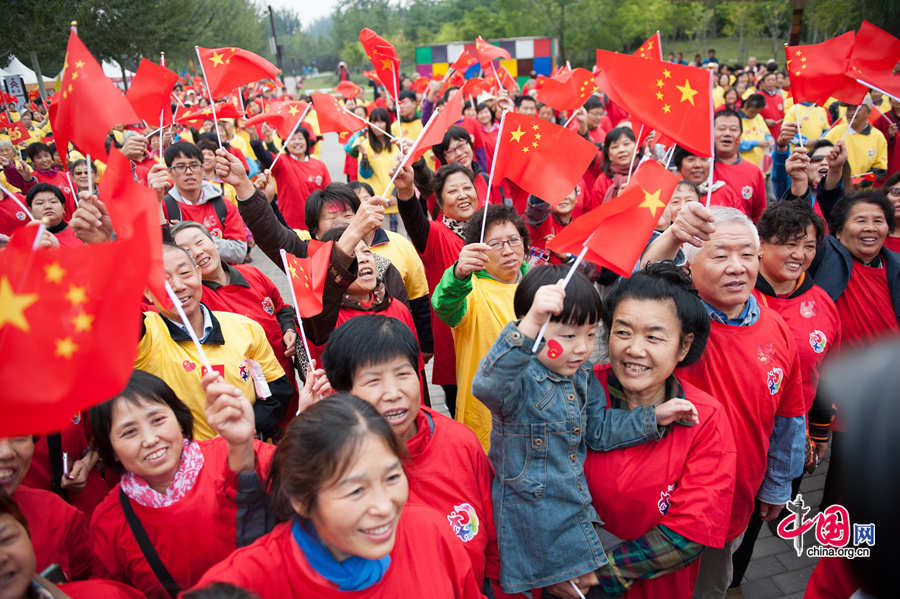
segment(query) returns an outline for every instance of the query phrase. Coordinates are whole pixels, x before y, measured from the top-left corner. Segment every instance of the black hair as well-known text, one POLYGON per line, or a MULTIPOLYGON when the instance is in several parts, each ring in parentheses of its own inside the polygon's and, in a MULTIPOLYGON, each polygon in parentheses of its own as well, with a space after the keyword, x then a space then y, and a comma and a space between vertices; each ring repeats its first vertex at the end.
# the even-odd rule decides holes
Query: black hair
POLYGON ((522 103, 528 101, 533 102, 537 107, 537 100, 533 97, 529 95, 519 95, 514 98, 514 104, 517 109, 521 107, 522 103))
POLYGON ((600 107, 605 109, 605 105, 601 98, 595 95, 592 95, 584 102, 583 107, 587 113, 594 108, 600 107))
POLYGON ((743 127, 742 120, 739 114, 734 110, 727 108, 725 108, 715 113, 713 121, 714 122, 722 118, 733 118, 737 119, 738 124, 740 133, 743 134, 743 127))
POLYGON ((409 89, 405 89, 400 91, 398 96, 400 101, 407 99, 411 99, 415 105, 417 101, 417 96, 415 91, 409 89))
POLYGON ((900 182, 900 169, 898 171, 889 176, 883 183, 882 189, 889 189, 899 182, 900 182))
MULTIPOLYGON (((308 129, 303 124, 295 130, 294 135, 299 134, 303 136, 306 142, 307 149, 305 155, 310 156, 313 146, 317 143, 317 139, 311 135, 308 129)), ((287 146, 287 140, 284 140, 282 147, 283 153, 288 153, 287 146)))
POLYGON ((229 583, 221 582, 214 582, 204 587, 192 590, 187 592, 182 595, 182 599, 260 599, 257 594, 238 586, 229 583))
POLYGON ((172 226, 170 232, 173 240, 177 234, 183 230, 194 229, 201 231, 209 240, 214 242, 214 239, 211 233, 206 226, 201 223, 196 221, 183 220, 172 226))
POLYGON ((398 440, 389 424, 371 404, 351 394, 340 392, 310 406, 290 422, 275 451, 266 488, 271 497, 271 510, 280 521, 292 519, 295 514, 291 500, 301 505, 307 516, 316 506, 316 499, 324 485, 342 476, 350 466, 367 434, 373 434, 381 439, 398 458, 406 458, 406 447, 398 440))
POLYGON ((177 250, 183 252, 189 259, 191 264, 196 267, 196 263, 193 257, 189 251, 185 248, 172 242, 164 241, 162 244, 163 256, 167 249, 172 250, 177 250))
MULTIPOLYGON (((74 161, 69 164, 69 170, 73 172, 79 167, 88 165, 88 161, 83 158, 74 161)), ((89 164, 89 172, 93 172, 94 175, 98 174, 95 164, 89 164)))
MULTIPOLYGON (((701 193, 698 185, 693 182, 686 179, 682 179, 678 181, 675 187, 675 190, 682 187, 686 187, 696 194, 699 199, 701 193)), ((674 195, 674 189, 673 192, 674 195)))
POLYGON ((528 253, 530 242, 529 230, 523 220, 514 207, 502 205, 487 205, 474 213, 466 223, 464 236, 465 244, 479 243, 481 239, 482 221, 485 220, 484 228, 485 236, 493 224, 508 222, 513 224, 522 240, 525 252, 528 253), (483 211, 487 210, 486 221, 483 211))
POLYGON ((820 245, 824 239, 825 229, 824 221, 815 213, 808 202, 794 199, 776 202, 768 206, 757 223, 757 228, 760 239, 769 242, 782 245, 805 236, 806 231, 810 224, 814 227, 816 244, 820 245))
POLYGON ((766 104, 765 99, 762 94, 754 93, 747 97, 747 99, 743 102, 742 106, 761 109, 765 107, 766 104))
POLYGON ((681 170, 683 160, 687 157, 697 155, 679 145, 676 145, 673 151, 672 161, 675 166, 677 171, 681 170))
POLYGON ((40 154, 43 152, 46 152, 52 156, 53 153, 48 145, 41 142, 34 142, 29 144, 26 148, 24 153, 26 158, 32 161, 40 154))
MULTIPOLYGON (((604 160, 603 165, 603 172, 612 180, 613 174, 610 169, 610 162, 609 149, 612 144, 623 136, 628 138, 636 143, 636 137, 634 131, 628 127, 621 126, 616 127, 609 131, 604 139, 602 152, 604 160)), ((635 157, 635 163, 639 163, 639 157, 642 152, 638 149, 638 156, 635 157)))
POLYGON ((330 183, 323 189, 314 191, 306 200, 304 220, 308 231, 314 239, 319 239, 318 223, 322 208, 328 204, 335 203, 355 212, 359 209, 360 203, 359 199, 350 187, 344 183, 330 183))
POLYGON ((674 304, 676 314, 681 326, 681 339, 692 332, 694 336, 691 346, 683 360, 678 365, 679 367, 693 364, 701 358, 709 335, 710 327, 709 317, 687 271, 677 266, 671 261, 664 261, 649 264, 628 278, 621 278, 606 298, 606 309, 604 313, 604 325, 612 335, 612 322, 618 304, 627 299, 664 301, 671 300, 674 304))
POLYGON ((473 148, 473 144, 471 136, 466 129, 459 125, 452 125, 446 132, 442 140, 439 144, 432 146, 432 151, 440 162, 446 166, 445 153, 453 140, 461 140, 466 141, 473 148))
POLYGON ((854 206, 859 203, 869 203, 878 206, 883 212, 890 232, 894 231, 894 205, 880 190, 870 189, 841 197, 832 209, 830 216, 830 224, 832 232, 835 236, 840 233, 847 221, 851 211, 854 206))
MULTIPOLYGON (((378 138, 374 129, 369 125, 367 138, 370 146, 375 153, 380 153, 384 150, 390 152, 392 147, 390 138, 385 136, 383 140, 378 138)), ((384 130, 389 131, 391 124, 390 116, 386 109, 382 108, 374 108, 367 119, 371 122, 379 121, 385 123, 384 130)))
POLYGON ((24 515, 14 499, 4 490, 0 487, 0 515, 7 514, 11 516, 21 524, 29 534, 27 519, 24 515))
POLYGON ((38 194, 44 192, 50 192, 54 194, 59 201, 61 205, 65 206, 65 197, 62 191, 57 186, 44 182, 39 182, 29 189, 26 195, 26 202, 29 208, 31 208, 34 197, 38 194))
POLYGON ((432 190, 438 205, 442 207, 443 203, 442 195, 444 187, 448 178, 455 173, 463 173, 470 181, 474 183, 475 176, 472 170, 466 166, 456 163, 449 163, 441 167, 435 175, 432 181, 432 190))
POLYGON ((164 153, 164 159, 167 167, 171 167, 175 159, 182 156, 188 158, 194 158, 202 163, 203 155, 199 148, 193 143, 183 141, 179 141, 167 147, 164 153))
POLYGON ((356 192, 357 189, 362 189, 368 192, 370 196, 374 196, 375 194, 374 190, 370 184, 364 181, 355 180, 347 183, 348 187, 353 191, 356 192))
POLYGON ((491 121, 492 123, 496 122, 496 117, 491 107, 485 103, 481 102, 476 105, 476 114, 484 110, 488 110, 491 115, 491 121))
MULTIPOLYGON (((560 314, 552 316, 551 321, 576 326, 599 323, 603 317, 603 301, 595 286, 585 274, 579 270, 573 274, 566 287, 563 308, 560 314)), ((514 294, 514 310, 517 318, 523 318, 531 307, 537 290, 542 286, 555 284, 566 276, 571 267, 564 265, 543 265, 531 269, 521 280, 514 294)))
POLYGON ((216 140, 210 138, 205 136, 201 136, 198 140, 196 144, 197 147, 201 152, 205 150, 209 150, 215 153, 219 146, 216 140))
POLYGON ((377 314, 371 314, 354 317, 345 322, 331 333, 321 358, 323 367, 333 388, 338 391, 349 391, 353 386, 353 381, 358 369, 367 366, 385 363, 399 357, 407 360, 416 371, 420 349, 415 336, 406 324, 395 318, 377 314))
POLYGON ((813 144, 808 151, 808 155, 811 156, 813 155, 815 151, 823 147, 834 148, 834 143, 829 140, 825 139, 817 139, 813 144))
POLYGON ((165 381, 155 375, 139 370, 134 369, 124 389, 114 398, 90 408, 88 415, 88 419, 99 456, 107 467, 121 473, 123 469, 115 454, 110 438, 112 427, 112 413, 116 402, 124 400, 136 404, 140 401, 147 401, 166 405, 173 411, 184 437, 193 440, 193 416, 190 410, 177 396, 165 381))

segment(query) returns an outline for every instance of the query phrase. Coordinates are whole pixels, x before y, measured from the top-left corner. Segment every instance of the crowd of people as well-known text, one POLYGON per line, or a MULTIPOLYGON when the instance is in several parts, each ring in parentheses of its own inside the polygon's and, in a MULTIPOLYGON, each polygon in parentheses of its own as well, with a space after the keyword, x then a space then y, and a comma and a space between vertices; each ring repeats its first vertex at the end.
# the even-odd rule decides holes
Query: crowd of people
MULTIPOLYGON (((422 159, 400 166, 424 126, 460 89, 401 75, 398 98, 375 85, 375 98, 345 97, 342 104, 368 125, 339 135, 346 158, 340 173, 321 160, 323 138, 314 109, 287 140, 266 124, 245 127, 242 119, 205 120, 158 129, 127 122, 109 132, 106 142, 129 158, 135 180, 157 192, 166 276, 185 316, 148 297, 143 304, 135 368, 123 391, 73 418, 70 426, 54 433, 0 439, 0 597, 278 598, 283 597, 642 597, 717 598, 738 595, 759 531, 782 521, 804 478, 831 455, 821 508, 852 503, 857 451, 833 397, 818 389, 824 361, 898 334, 900 324, 900 143, 900 101, 872 89, 859 105, 792 103, 789 76, 774 63, 725 64, 712 51, 692 64, 714 71, 714 160, 634 134, 630 113, 599 89, 570 115, 543 104, 532 80, 521 90, 497 89, 466 98, 462 117, 422 159), (630 278, 552 251, 546 245, 575 219, 623 193, 635 167, 655 159, 680 178, 630 278), (597 147, 592 164, 565 198, 535 198, 511 180, 489 181, 502 117, 509 110, 567 127, 597 147), (326 251, 321 312, 303 319, 253 260, 269 259, 281 268, 283 252, 305 259, 326 251)), ((46 106, 37 100, 3 107, 30 135, 15 145, 0 127, 0 234, 5 243, 21 226, 43 226, 36 251, 112 241, 116 233, 100 197, 106 164, 55 144, 46 106)), ((877 576, 825 557, 810 582, 808 597, 848 598, 860 588, 875 593, 877 576)), ((283 95, 272 82, 240 90, 247 117, 268 111, 283 95)), ((206 106, 202 91, 183 80, 172 94, 178 104, 206 106)))

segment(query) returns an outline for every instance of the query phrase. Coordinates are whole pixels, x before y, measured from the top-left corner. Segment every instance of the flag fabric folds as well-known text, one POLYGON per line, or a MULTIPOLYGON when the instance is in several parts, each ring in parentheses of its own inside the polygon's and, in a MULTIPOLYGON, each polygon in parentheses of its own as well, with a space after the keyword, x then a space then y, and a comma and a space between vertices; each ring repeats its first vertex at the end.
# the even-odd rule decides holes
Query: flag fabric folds
POLYGON ((542 84, 537 91, 537 99, 541 102, 547 104, 560 111, 572 111, 582 106, 585 102, 597 88, 593 74, 588 70, 581 68, 577 68, 555 76, 544 78, 542 84))
POLYGON ((402 166, 411 165, 435 145, 441 143, 446 132, 450 127, 462 118, 463 93, 456 91, 441 110, 433 115, 422 131, 421 136, 411 154, 403 160, 402 166))
POLYGON ((372 63, 380 81, 386 86, 387 90, 395 100, 398 100, 399 88, 399 67, 400 59, 393 45, 388 42, 371 29, 365 27, 360 31, 359 40, 372 63))
POLYGON ((506 50, 498 46, 488 43, 480 35, 476 38, 475 47, 475 55, 484 71, 488 70, 492 61, 496 59, 511 59, 510 53, 506 50))
POLYGON ((855 34, 852 30, 841 35, 817 44, 794 46, 785 46, 786 62, 789 72, 791 85, 789 90, 795 102, 811 101, 823 107, 830 97, 853 104, 858 104, 868 90, 853 78, 844 75, 849 66, 850 54, 854 46, 855 34))
POLYGON ((242 126, 247 127, 259 124, 265 122, 274 128, 278 135, 283 141, 287 140, 298 121, 305 113, 308 107, 307 102, 297 101, 289 101, 285 102, 271 103, 269 112, 259 114, 245 121, 242 126))
POLYGON ((662 61, 661 39, 659 31, 658 31, 645 41, 633 54, 635 56, 646 59, 662 61))
POLYGON ((288 276, 296 298, 299 315, 303 318, 311 318, 321 313, 323 309, 323 293, 326 275, 334 242, 330 241, 324 244, 311 242, 309 248, 309 257, 301 258, 289 253, 285 254, 288 270, 288 276))
POLYGON ((160 125, 160 114, 163 113, 163 125, 172 125, 171 93, 178 79, 178 75, 167 68, 146 59, 142 58, 135 75, 125 95, 138 117, 151 127, 160 125))
POLYGON ((354 132, 359 130, 366 126, 365 122, 347 112, 342 107, 338 99, 326 93, 313 93, 311 96, 321 132, 354 132))
POLYGON ((861 80, 868 86, 877 88, 900 101, 900 72, 895 72, 896 65, 900 59, 900 39, 883 30, 869 22, 864 20, 861 25, 856 37, 850 57, 847 75, 852 78, 861 80))
POLYGON ((220 98, 228 94, 237 87, 263 79, 275 79, 281 71, 274 65, 264 58, 252 52, 234 47, 214 48, 210 49, 197 47, 197 51, 202 63, 206 79, 211 95, 215 98, 220 98))
POLYGON ((355 98, 364 92, 358 85, 357 85, 351 81, 345 80, 339 82, 336 87, 337 91, 341 94, 342 97, 349 100, 355 98))

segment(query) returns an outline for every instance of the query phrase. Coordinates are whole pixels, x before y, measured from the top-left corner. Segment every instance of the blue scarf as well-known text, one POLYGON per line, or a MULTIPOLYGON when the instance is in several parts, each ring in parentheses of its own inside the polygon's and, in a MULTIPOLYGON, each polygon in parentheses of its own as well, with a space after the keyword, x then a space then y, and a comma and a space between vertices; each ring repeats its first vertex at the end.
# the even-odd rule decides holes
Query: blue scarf
POLYGON ((723 312, 704 301, 703 303, 711 320, 724 324, 732 326, 749 326, 756 323, 760 316, 760 309, 756 299, 751 293, 741 313, 735 318, 730 318, 723 312))
POLYGON ((377 560, 371 560, 355 556, 349 558, 341 562, 337 561, 322 543, 312 525, 295 518, 292 528, 292 535, 310 565, 317 573, 338 586, 340 591, 357 591, 366 589, 381 581, 390 564, 391 560, 389 555, 377 560))

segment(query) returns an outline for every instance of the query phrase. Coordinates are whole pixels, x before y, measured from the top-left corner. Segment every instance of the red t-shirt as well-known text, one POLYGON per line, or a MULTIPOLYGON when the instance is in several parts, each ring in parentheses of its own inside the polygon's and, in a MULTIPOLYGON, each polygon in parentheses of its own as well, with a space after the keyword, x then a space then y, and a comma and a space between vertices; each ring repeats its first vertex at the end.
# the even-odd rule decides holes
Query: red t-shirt
MULTIPOLYGON (((770 94, 764 91, 759 91, 765 101, 765 106, 760 110, 759 114, 765 119, 770 119, 776 121, 781 121, 784 117, 784 99, 780 92, 776 90, 774 94, 770 94)), ((771 133, 774 138, 777 138, 780 132, 781 122, 777 123, 769 127, 771 133)))
POLYGON ((318 574, 309 564, 292 535, 290 522, 283 523, 248 547, 239 549, 207 572, 197 584, 197 588, 216 582, 228 582, 258 594, 263 599, 282 599, 292 597, 306 597, 320 599, 351 597, 358 599, 417 597, 426 596, 430 599, 482 599, 479 580, 475 577, 467 553, 448 528, 445 518, 428 507, 409 503, 403 508, 397 527, 395 545, 390 553, 391 563, 381 581, 364 590, 353 592, 339 591, 335 585, 318 574))
POLYGON ((837 308, 825 291, 819 285, 815 285, 799 296, 788 298, 783 298, 768 296, 755 291, 758 301, 776 311, 783 319, 792 333, 798 348, 804 403, 806 413, 811 408, 815 399, 819 377, 819 368, 827 353, 840 346, 841 336, 841 324, 837 308))
MULTIPOLYGON (((721 548, 724 544, 734 489, 736 450, 728 418, 719 401, 686 382, 683 386, 685 397, 697 407, 700 423, 692 427, 673 425, 663 439, 628 448, 605 452, 588 451, 584 471, 594 506, 608 531, 625 540, 635 540, 656 526, 662 525, 704 546, 721 548)), ((691 596, 699 565, 698 559, 691 565, 658 578, 636 582, 625 595, 628 599, 661 597, 686 598, 691 596)), ((606 389, 610 365, 595 366, 595 373, 606 389)))
POLYGON ((62 248, 75 247, 80 247, 84 245, 82 241, 76 237, 71 227, 67 226, 61 231, 54 234, 62 248))
MULTIPOLYGON (((736 190, 726 183, 712 191, 710 199, 710 206, 723 206, 735 208, 743 212, 743 202, 736 190)), ((701 193, 699 198, 702 203, 706 204, 706 193, 701 193)))
POLYGON ((737 163, 729 164, 716 160, 714 174, 714 180, 724 180, 735 192, 739 200, 738 208, 756 223, 766 208, 767 199, 764 178, 761 170, 754 164, 740 158, 737 163))
POLYGON ((875 338, 898 333, 898 324, 888 286, 885 266, 871 267, 854 260, 848 284, 836 303, 842 326, 842 340, 851 347, 867 345, 875 338))
MULTIPOLYGON (((464 241, 440 221, 431 221, 425 250, 421 255, 424 266, 429 289, 434 290, 447 268, 458 259, 460 251, 464 245, 464 241)), ((438 385, 456 385, 456 369, 455 348, 451 331, 448 325, 442 322, 432 309, 431 314, 434 354, 432 383, 438 385)))
MULTIPOLYGON (((205 462, 192 489, 179 501, 163 508, 147 508, 131 500, 132 507, 164 565, 175 581, 183 588, 191 587, 212 566, 225 558, 236 549, 237 507, 235 503, 238 476, 228 468, 228 443, 221 437, 199 442, 205 462)), ((93 551, 94 576, 123 582, 135 587, 151 598, 165 598, 169 597, 144 557, 122 511, 117 485, 96 509, 91 522, 91 544, 93 551)), ((256 472, 264 482, 268 474, 275 447, 255 440, 256 472)))
POLYGON ((46 171, 33 170, 33 174, 38 182, 49 183, 59 188, 63 193, 65 197, 63 220, 68 222, 76 208, 76 202, 74 194, 64 171, 60 170, 46 171))
POLYGON ((20 484, 12 496, 28 523, 29 534, 34 550, 36 561, 36 571, 40 572, 56 562, 70 579, 82 579, 91 576, 90 546, 88 542, 88 523, 83 513, 50 491, 35 489, 20 484))
POLYGON ((775 416, 794 417, 805 414, 797 348, 790 330, 776 311, 760 305, 761 314, 756 323, 748 326, 735 326, 712 322, 710 333, 703 356, 699 362, 678 370, 679 380, 686 381, 715 397, 724 406, 729 418, 737 450, 736 480, 730 521, 726 539, 731 540, 745 529, 753 510, 754 500, 765 475, 770 437, 773 429, 775 416))
POLYGON ((306 229, 305 216, 306 200, 312 192, 322 189, 332 181, 325 163, 314 157, 310 157, 306 160, 298 160, 286 155, 277 161, 273 170, 278 186, 277 200, 279 209, 282 213, 289 227, 297 229, 306 229))
POLYGON ((73 582, 57 585, 59 589, 72 599, 94 599, 101 597, 104 599, 144 599, 146 596, 141 592, 129 586, 113 581, 92 579, 90 580, 73 582))
POLYGON ((891 251, 896 252, 900 252, 900 237, 896 237, 891 235, 888 235, 885 240, 883 247, 891 251))
POLYGON ((843 558, 820 558, 818 563, 810 578, 805 592, 804 599, 850 599, 860 589, 860 585, 856 580, 849 567, 849 561, 843 558))
MULTIPOLYGON (((18 228, 27 224, 30 220, 28 213, 25 210, 4 194, 0 199, 0 233, 9 236, 18 228)), ((16 195, 25 206, 25 198, 20 194, 16 195)))
MULTIPOLYGON (((247 241, 245 225, 236 207, 229 201, 223 198, 226 209, 226 214, 224 226, 219 219, 215 209, 209 201, 197 205, 178 202, 178 206, 181 213, 181 220, 197 222, 203 224, 210 232, 214 238, 234 240, 247 241)), ((163 209, 166 214, 166 218, 169 218, 164 202, 163 209)))
POLYGON ((604 173, 600 173, 594 181, 592 192, 592 203, 588 210, 589 210, 602 204, 608 190, 612 185, 612 179, 604 173))
POLYGON ((410 459, 403 465, 409 481, 410 502, 418 502, 434 509, 444 516, 449 529, 465 548, 469 556, 476 580, 483 580, 486 572, 495 581, 499 576, 499 559, 493 516, 491 492, 493 470, 476 436, 468 427, 435 411, 422 406, 416 420, 417 432, 407 443, 410 459), (435 428, 432 433, 428 415, 435 428))

